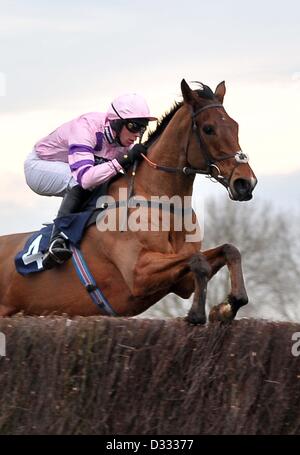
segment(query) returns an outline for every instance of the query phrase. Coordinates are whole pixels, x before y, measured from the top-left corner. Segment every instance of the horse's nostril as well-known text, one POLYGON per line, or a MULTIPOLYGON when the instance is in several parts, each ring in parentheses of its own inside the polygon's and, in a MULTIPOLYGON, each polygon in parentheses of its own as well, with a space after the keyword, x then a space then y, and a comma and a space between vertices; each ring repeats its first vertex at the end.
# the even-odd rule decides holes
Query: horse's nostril
POLYGON ((236 179, 234 182, 233 187, 234 185, 234 189, 239 196, 243 196, 246 195, 251 194, 252 190, 251 184, 249 180, 243 179, 236 179))

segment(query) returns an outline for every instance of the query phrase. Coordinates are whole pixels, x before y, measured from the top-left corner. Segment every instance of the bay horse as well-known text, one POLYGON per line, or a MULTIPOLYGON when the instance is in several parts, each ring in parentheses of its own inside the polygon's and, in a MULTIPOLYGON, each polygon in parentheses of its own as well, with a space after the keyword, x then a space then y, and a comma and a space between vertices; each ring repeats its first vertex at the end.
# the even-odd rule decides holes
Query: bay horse
MULTIPOLYGON (((188 242, 186 227, 176 231, 172 226, 167 230, 160 229, 135 231, 118 229, 113 233, 109 230, 100 232, 96 225, 92 225, 86 231, 81 244, 81 251, 96 282, 118 316, 133 316, 143 312, 169 293, 174 293, 183 298, 189 298, 194 291, 193 302, 187 317, 188 321, 195 324, 206 322, 205 302, 207 283, 225 264, 229 269, 231 285, 230 293, 224 301, 210 310, 209 321, 232 321, 239 308, 248 302, 241 266, 241 256, 237 248, 229 243, 201 252, 201 241, 188 242)), ((200 84, 198 89, 192 90, 183 78, 181 85, 183 101, 175 104, 169 113, 165 115, 147 141, 148 153, 134 172, 134 193, 149 200, 153 195, 171 198, 175 195, 182 197, 192 195, 194 179, 198 172, 214 178, 226 188, 231 199, 238 201, 250 200, 257 180, 238 142, 238 125, 226 112, 223 106, 223 99, 226 91, 224 82, 219 83, 214 93, 207 85, 200 84)), ((53 269, 27 276, 22 276, 16 272, 14 262, 15 254, 21 250, 29 234, 4 235, 0 239, 0 316, 9 316, 19 312, 30 315, 65 314, 72 317, 78 315, 87 316, 99 314, 99 310, 94 304, 77 276, 71 261, 53 269)), ((107 194, 117 200, 120 189, 128 189, 133 181, 130 172, 110 184, 107 194)), ((162 218, 162 207, 157 207, 158 217, 162 218)), ((129 209, 128 214, 133 213, 134 209, 129 209)))

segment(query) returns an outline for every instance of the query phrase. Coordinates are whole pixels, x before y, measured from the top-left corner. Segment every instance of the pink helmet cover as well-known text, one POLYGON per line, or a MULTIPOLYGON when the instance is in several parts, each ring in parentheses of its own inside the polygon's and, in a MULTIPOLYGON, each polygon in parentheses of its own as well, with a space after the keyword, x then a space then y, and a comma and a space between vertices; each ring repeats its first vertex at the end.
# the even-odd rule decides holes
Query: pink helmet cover
POLYGON ((114 99, 109 108, 107 112, 107 117, 109 120, 113 120, 121 118, 123 119, 138 118, 146 118, 150 120, 150 121, 158 119, 152 116, 147 103, 143 96, 135 93, 121 95, 114 99))

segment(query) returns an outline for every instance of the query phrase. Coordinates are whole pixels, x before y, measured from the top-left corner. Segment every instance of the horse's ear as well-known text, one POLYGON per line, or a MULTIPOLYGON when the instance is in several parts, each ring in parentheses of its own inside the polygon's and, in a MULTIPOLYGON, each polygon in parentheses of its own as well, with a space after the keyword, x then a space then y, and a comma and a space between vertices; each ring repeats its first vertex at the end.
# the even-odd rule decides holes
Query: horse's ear
POLYGON ((217 85, 215 92, 215 96, 222 105, 223 103, 223 101, 226 91, 225 81, 223 81, 217 85))
MULTIPOLYGON (((185 80, 186 79, 182 79, 181 84, 181 89, 184 101, 189 104, 193 106, 194 105, 197 103, 197 98, 195 98, 195 96, 193 92, 185 80)), ((199 103, 199 100, 198 101, 199 103)))

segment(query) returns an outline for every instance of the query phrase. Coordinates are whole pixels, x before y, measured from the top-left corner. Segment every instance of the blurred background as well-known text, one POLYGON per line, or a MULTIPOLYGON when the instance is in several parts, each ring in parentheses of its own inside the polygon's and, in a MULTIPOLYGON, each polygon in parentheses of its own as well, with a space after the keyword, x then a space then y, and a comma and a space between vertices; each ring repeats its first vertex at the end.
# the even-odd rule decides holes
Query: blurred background
MULTIPOLYGON (((11 1, 1 0, 0 35, 0 145, 1 155, 0 178, 0 235, 35 230, 54 218, 60 201, 56 198, 38 196, 27 187, 23 174, 23 162, 35 143, 62 123, 85 112, 106 110, 111 100, 122 92, 135 91, 145 95, 154 115, 161 116, 180 98, 180 80, 201 81, 213 89, 224 79, 228 88, 224 103, 227 112, 240 124, 240 145, 250 157, 250 163, 259 180, 253 200, 247 203, 230 202, 224 189, 202 177, 196 177, 194 199, 202 202, 204 221, 204 248, 210 248, 229 241, 241 249, 250 304, 238 315, 279 319, 300 320, 299 285, 300 150, 299 143, 300 97, 300 4, 296 0, 240 2, 236 0, 188 0, 184 2, 173 0, 143 2, 123 0, 94 0, 78 1, 54 0, 50 3, 43 0, 11 1)), ((142 316, 169 317, 185 314, 189 303, 170 295, 142 316)), ((228 274, 224 270, 209 284, 208 305, 222 302, 228 285, 228 274)))

